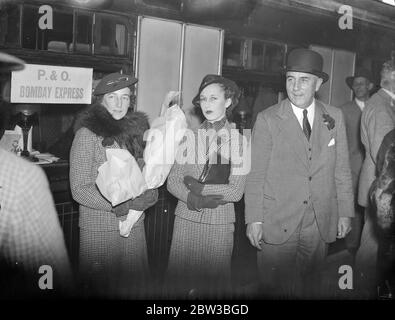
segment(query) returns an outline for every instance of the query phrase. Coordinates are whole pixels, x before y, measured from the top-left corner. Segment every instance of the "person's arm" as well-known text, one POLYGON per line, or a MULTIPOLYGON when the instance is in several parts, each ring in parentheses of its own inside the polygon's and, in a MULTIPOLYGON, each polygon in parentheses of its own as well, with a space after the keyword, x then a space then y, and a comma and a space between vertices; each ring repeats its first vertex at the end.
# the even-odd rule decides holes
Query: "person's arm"
POLYGON ((336 192, 337 196, 339 216, 342 217, 354 217, 354 196, 352 186, 352 181, 350 165, 349 158, 348 147, 345 124, 342 112, 339 111, 337 119, 335 126, 337 127, 336 134, 336 155, 335 178, 336 192))
POLYGON ((122 216, 127 215, 130 209, 138 211, 144 211, 155 204, 157 202, 158 198, 158 190, 156 189, 149 189, 144 192, 144 193, 132 200, 129 200, 114 207, 112 210, 118 218, 122 216))
POLYGON ((267 120, 262 112, 258 114, 253 131, 251 149, 251 170, 247 178, 245 193, 245 220, 247 224, 255 222, 263 222, 265 213, 263 205, 264 193, 264 183, 270 160, 273 145, 271 132, 267 120))
POLYGON ((370 156, 375 164, 376 162, 378 151, 383 140, 385 135, 392 130, 395 126, 393 122, 391 117, 387 113, 384 107, 380 109, 376 107, 375 111, 368 120, 367 129, 368 127, 368 136, 370 148, 370 156))
POLYGON ((96 172, 92 172, 92 167, 94 160, 95 145, 97 137, 89 130, 85 128, 81 128, 77 132, 73 141, 70 153, 70 185, 73 198, 76 201, 80 204, 93 209, 107 211, 111 211, 112 208, 111 203, 102 196, 95 183, 98 173, 96 172))

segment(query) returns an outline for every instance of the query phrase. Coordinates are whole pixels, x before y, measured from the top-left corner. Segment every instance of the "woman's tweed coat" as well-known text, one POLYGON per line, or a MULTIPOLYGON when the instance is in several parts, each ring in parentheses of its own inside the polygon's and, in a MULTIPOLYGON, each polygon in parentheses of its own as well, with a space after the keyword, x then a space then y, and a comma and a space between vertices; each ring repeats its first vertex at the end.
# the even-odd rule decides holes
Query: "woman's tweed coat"
MULTIPOLYGON (((103 197, 95 185, 99 167, 106 161, 105 148, 120 148, 116 138, 106 142, 107 146, 103 147, 103 139, 109 139, 106 128, 99 130, 101 121, 111 121, 99 106, 94 106, 100 113, 85 115, 91 121, 81 120, 72 145, 70 156, 70 181, 73 198, 80 204, 79 216, 80 236, 80 251, 79 258, 81 279, 85 286, 88 295, 125 298, 141 296, 141 287, 146 285, 148 267, 144 226, 144 213, 133 227, 131 234, 128 238, 121 237, 119 233, 119 220, 116 216, 110 202, 103 197)), ((127 126, 136 133, 144 132, 143 128, 148 127, 147 118, 143 113, 127 113, 133 120, 127 126)), ((154 201, 147 203, 146 207, 154 204, 157 199, 157 192, 154 201)))
MULTIPOLYGON (((167 186, 169 191, 179 199, 175 214, 176 215, 170 254, 167 278, 168 285, 172 286, 171 291, 175 290, 177 295, 196 289, 207 296, 216 295, 224 291, 224 287, 228 287, 230 283, 230 267, 233 244, 233 237, 235 217, 234 202, 239 201, 243 195, 247 172, 235 175, 233 170, 241 167, 245 162, 236 165, 236 161, 230 161, 232 170, 228 184, 205 184, 202 195, 214 194, 222 195, 227 203, 214 209, 205 208, 200 211, 190 211, 186 204, 189 191, 182 180, 188 175, 198 179, 203 170, 205 161, 200 161, 193 164, 185 164, 175 163, 168 178, 167 186)), ((183 139, 177 159, 182 159, 181 153, 196 151, 195 159, 206 159, 204 143, 206 138, 198 135, 198 130, 204 128, 206 123, 203 123, 200 128, 194 131, 194 138, 183 139)), ((228 137, 222 140, 223 147, 219 150, 225 150, 224 146, 229 147, 231 158, 235 155, 248 155, 248 152, 243 151, 242 136, 226 121, 223 128, 229 133, 228 137), (230 134, 232 130, 234 135, 232 139, 230 134)))

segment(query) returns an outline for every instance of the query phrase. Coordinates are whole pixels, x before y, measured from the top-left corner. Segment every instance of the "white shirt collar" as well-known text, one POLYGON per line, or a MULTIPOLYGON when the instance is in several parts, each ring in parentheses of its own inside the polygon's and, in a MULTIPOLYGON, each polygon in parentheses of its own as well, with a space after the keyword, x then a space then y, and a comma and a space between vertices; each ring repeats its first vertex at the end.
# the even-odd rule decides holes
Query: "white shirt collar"
MULTIPOLYGON (((315 99, 313 99, 313 100, 309 107, 306 108, 307 112, 307 116, 311 129, 313 128, 313 124, 315 112, 315 99)), ((303 111, 304 109, 297 107, 291 102, 291 106, 294 113, 302 129, 303 129, 303 111)))
POLYGON ((386 93, 388 93, 389 96, 393 99, 395 99, 395 94, 390 91, 386 89, 382 88, 386 93))
POLYGON ((362 112, 362 110, 363 110, 365 106, 365 102, 357 99, 356 97, 355 100, 355 101, 358 106, 362 112))

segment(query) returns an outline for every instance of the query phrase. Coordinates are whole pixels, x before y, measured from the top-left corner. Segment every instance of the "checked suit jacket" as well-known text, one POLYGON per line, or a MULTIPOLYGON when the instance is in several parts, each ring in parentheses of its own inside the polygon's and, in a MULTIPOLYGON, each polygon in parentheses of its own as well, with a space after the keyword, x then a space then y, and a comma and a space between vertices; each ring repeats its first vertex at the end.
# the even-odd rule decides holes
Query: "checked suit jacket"
POLYGON ((306 138, 298 121, 294 114, 289 99, 285 100, 259 113, 253 132, 251 170, 247 178, 245 197, 245 211, 246 223, 263 222, 264 241, 273 244, 280 244, 286 242, 299 225, 308 206, 313 207, 321 237, 326 242, 333 242, 336 238, 339 217, 354 217, 354 209, 352 183, 345 126, 342 111, 332 106, 325 106, 319 101, 315 99, 315 113, 310 143, 306 138), (335 126, 330 130, 324 122, 323 114, 327 114, 335 120, 335 126))

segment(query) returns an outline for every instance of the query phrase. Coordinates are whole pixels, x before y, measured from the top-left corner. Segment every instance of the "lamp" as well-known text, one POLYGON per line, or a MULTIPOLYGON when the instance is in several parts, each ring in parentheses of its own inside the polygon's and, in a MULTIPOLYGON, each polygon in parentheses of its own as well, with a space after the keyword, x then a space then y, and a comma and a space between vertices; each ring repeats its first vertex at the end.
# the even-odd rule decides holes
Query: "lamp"
POLYGON ((34 126, 38 124, 38 117, 37 110, 38 106, 28 105, 17 105, 15 109, 16 113, 14 117, 14 123, 19 126, 22 130, 23 144, 23 149, 21 153, 22 157, 33 162, 37 162, 38 160, 37 158, 31 155, 27 148, 28 144, 28 138, 29 132, 32 128, 34 126))
POLYGON ((243 92, 241 96, 238 104, 234 110, 233 111, 234 116, 235 114, 236 122, 240 131, 241 133, 243 129, 249 128, 251 117, 251 112, 249 104, 243 92))

